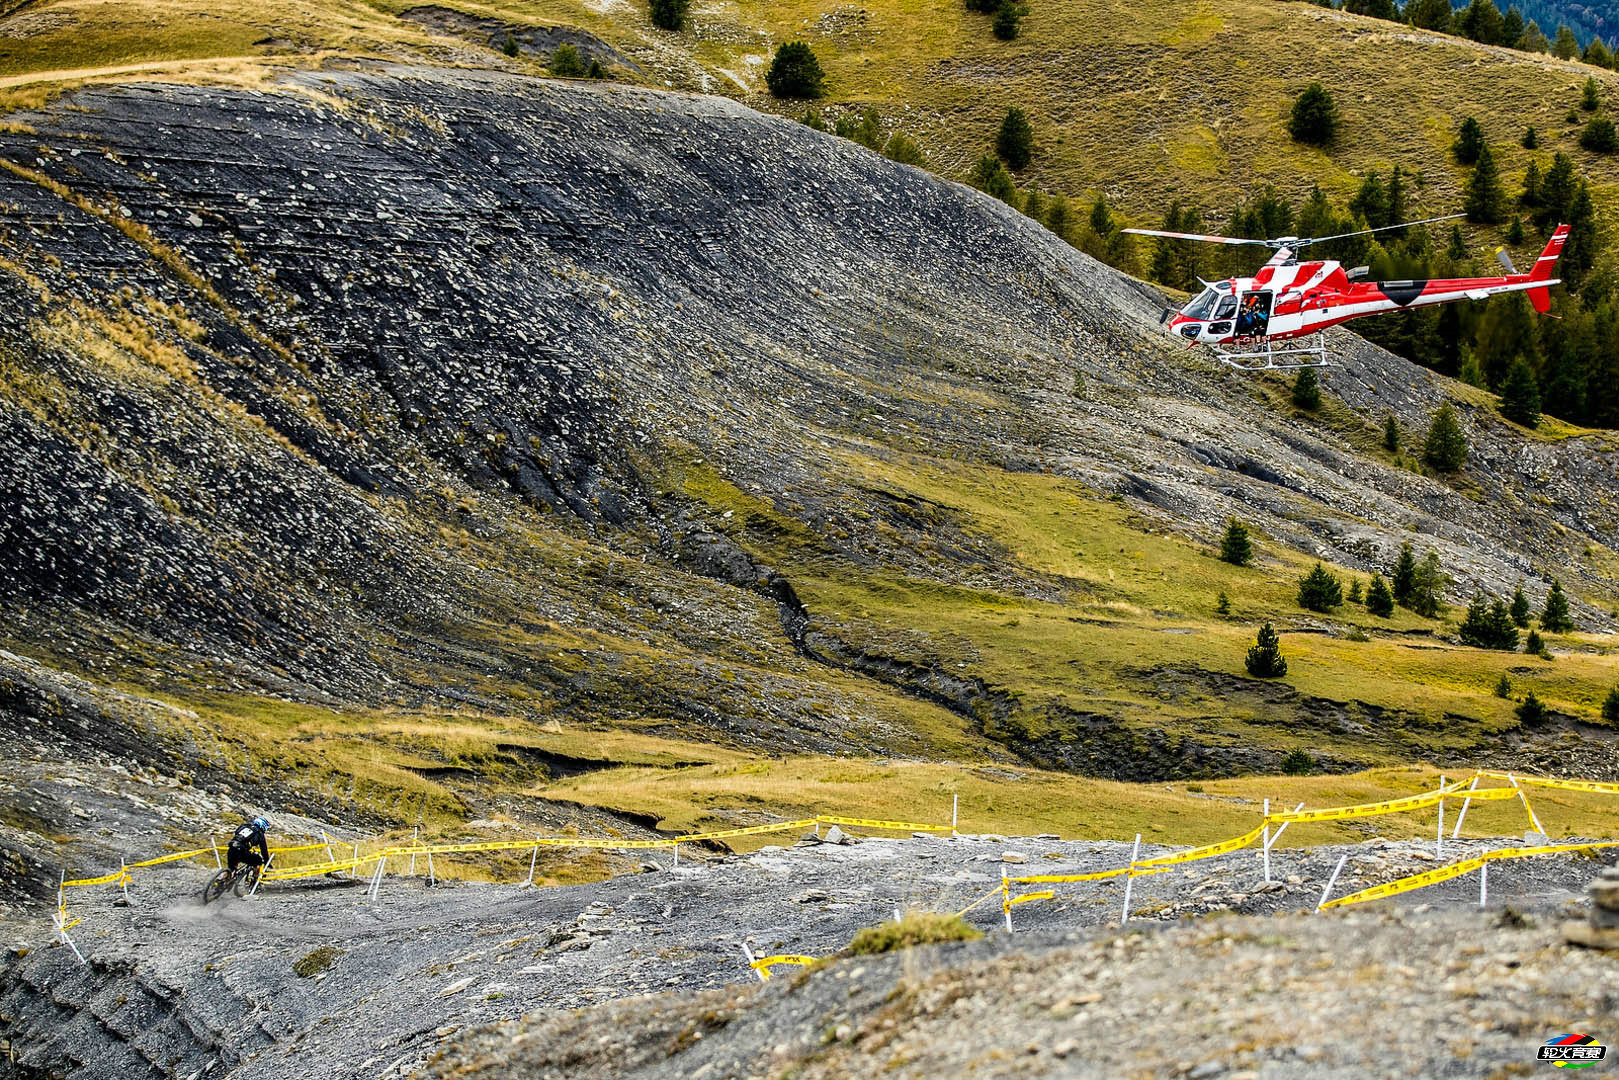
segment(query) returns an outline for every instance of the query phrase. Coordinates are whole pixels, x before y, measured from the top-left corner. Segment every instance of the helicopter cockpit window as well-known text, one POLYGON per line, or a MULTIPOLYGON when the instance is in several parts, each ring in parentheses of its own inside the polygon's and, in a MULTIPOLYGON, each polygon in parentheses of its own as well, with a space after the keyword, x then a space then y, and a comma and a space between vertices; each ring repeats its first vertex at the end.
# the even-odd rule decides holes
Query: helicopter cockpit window
POLYGON ((1229 319, 1235 315, 1237 308, 1237 297, 1233 292, 1221 296, 1217 309, 1214 314, 1213 319, 1229 319))
POLYGON ((1212 288, 1207 288, 1180 312, 1189 319, 1204 320, 1210 318, 1218 298, 1216 291, 1212 288))

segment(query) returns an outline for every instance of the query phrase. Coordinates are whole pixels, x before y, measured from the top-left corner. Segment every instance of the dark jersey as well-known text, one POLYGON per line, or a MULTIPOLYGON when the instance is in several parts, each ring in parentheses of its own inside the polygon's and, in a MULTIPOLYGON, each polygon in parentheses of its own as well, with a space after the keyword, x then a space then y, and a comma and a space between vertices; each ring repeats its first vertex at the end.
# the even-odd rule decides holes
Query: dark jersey
POLYGON ((232 852, 245 853, 256 851, 261 861, 268 862, 269 854, 264 831, 252 823, 245 823, 236 829, 229 846, 232 852))

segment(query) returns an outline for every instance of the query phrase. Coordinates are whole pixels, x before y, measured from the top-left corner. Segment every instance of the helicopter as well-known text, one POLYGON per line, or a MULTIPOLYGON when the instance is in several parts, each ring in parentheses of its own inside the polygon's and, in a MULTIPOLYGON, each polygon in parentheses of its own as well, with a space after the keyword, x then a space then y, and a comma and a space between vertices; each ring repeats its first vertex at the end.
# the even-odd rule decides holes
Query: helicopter
POLYGON ((1568 238, 1569 225, 1559 224, 1529 273, 1519 273, 1502 247, 1495 252, 1508 274, 1503 277, 1381 281, 1368 281, 1369 267, 1346 269, 1333 260, 1300 261, 1300 254, 1312 245, 1345 238, 1464 217, 1459 214, 1323 237, 1251 239, 1129 228, 1123 232, 1162 238, 1270 248, 1275 254, 1252 276, 1203 283, 1206 288, 1181 309, 1166 308, 1159 319, 1171 337, 1210 347, 1218 359, 1239 371, 1327 366, 1325 330, 1352 319, 1406 309, 1525 291, 1535 311, 1546 314, 1550 306, 1549 288, 1561 282, 1551 274, 1568 238))

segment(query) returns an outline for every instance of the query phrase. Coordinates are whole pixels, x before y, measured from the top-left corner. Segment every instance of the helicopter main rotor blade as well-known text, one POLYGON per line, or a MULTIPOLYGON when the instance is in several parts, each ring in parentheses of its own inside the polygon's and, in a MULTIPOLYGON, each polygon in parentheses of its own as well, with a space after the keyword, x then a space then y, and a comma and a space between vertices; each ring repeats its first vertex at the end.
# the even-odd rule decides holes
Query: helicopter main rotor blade
POLYGON ((1464 217, 1466 214, 1453 214, 1438 217, 1368 229, 1322 237, 1307 238, 1297 240, 1290 246, 1301 247, 1316 243, 1362 235, 1395 229, 1400 229, 1464 217))
POLYGON ((1135 228, 1124 228, 1121 232, 1150 236, 1174 239, 1210 242, 1229 245, 1247 245, 1270 246, 1270 241, 1263 240, 1194 234, 1135 228))

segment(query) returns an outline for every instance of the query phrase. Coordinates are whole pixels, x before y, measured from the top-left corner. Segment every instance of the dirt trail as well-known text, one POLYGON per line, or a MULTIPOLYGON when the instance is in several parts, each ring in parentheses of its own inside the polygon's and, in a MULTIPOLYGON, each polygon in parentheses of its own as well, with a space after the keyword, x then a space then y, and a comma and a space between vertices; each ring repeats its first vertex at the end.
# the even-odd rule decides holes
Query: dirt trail
POLYGON ((0 89, 4 89, 44 82, 63 82, 87 80, 101 77, 181 71, 192 67, 261 61, 266 59, 258 54, 241 56, 200 58, 97 67, 38 71, 0 77, 0 89))

